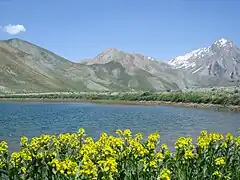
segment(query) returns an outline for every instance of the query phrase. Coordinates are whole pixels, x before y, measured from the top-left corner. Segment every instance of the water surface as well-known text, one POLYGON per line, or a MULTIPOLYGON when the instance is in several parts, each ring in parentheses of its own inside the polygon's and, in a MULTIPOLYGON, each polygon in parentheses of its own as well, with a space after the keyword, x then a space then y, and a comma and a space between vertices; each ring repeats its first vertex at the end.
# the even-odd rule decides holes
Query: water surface
POLYGON ((70 132, 75 132, 81 127, 85 128, 88 134, 96 138, 99 137, 99 134, 104 131, 110 133, 114 133, 116 129, 120 128, 123 129, 129 128, 135 132, 141 132, 147 135, 152 132, 156 131, 160 132, 162 141, 170 145, 170 147, 178 136, 191 136, 195 137, 199 134, 201 130, 205 129, 209 131, 218 131, 223 133, 230 132, 237 133, 238 128, 240 128, 240 113, 222 112, 218 112, 211 110, 190 108, 169 106, 155 106, 111 105, 105 105, 86 103, 31 103, 33 102, 21 103, 5 102, 0 104, 0 141, 4 140, 8 141, 11 150, 18 150, 20 137, 24 135, 30 138, 44 133, 51 134, 56 134, 70 132))

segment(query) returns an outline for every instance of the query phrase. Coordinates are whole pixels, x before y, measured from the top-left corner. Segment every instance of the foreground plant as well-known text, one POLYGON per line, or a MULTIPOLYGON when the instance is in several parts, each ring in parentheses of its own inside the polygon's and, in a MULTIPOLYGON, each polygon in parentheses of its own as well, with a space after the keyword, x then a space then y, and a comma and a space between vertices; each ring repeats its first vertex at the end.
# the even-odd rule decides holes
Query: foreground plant
POLYGON ((232 179, 236 180, 240 179, 240 136, 234 136, 230 133, 225 136, 219 133, 208 133, 203 130, 194 145, 191 137, 180 137, 176 142, 174 155, 168 148, 166 144, 159 145, 160 134, 156 133, 150 134, 145 140, 140 133, 133 135, 129 129, 123 131, 117 129, 116 136, 112 136, 105 133, 102 133, 99 139, 95 141, 90 137, 86 136, 84 129, 79 129, 78 133, 68 134, 61 134, 57 136, 43 135, 33 138, 29 141, 26 136, 21 138, 21 148, 19 152, 8 153, 7 143, 3 141, 0 144, 0 178, 13 180, 22 179, 31 179, 35 180, 39 179, 80 179, 84 180, 91 179, 112 180, 110 179, 129 180, 135 179, 138 180, 168 180, 172 179, 187 180, 191 179, 195 180, 218 179, 232 179))

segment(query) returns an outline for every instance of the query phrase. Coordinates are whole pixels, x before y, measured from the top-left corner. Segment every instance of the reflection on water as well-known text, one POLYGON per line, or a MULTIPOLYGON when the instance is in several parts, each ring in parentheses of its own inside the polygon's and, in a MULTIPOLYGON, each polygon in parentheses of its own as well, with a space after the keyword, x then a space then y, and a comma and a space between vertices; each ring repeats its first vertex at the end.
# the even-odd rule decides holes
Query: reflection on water
POLYGON ((104 131, 113 134, 117 128, 124 129, 129 128, 134 132, 141 132, 146 135, 155 131, 160 131, 162 142, 166 143, 172 146, 177 137, 182 136, 193 136, 194 138, 199 134, 201 130, 205 129, 209 131, 230 132, 237 133, 237 131, 240 126, 240 113, 221 112, 217 112, 210 110, 199 109, 179 107, 163 106, 134 106, 112 105, 101 105, 86 103, 0 103, 0 140, 7 140, 11 150, 17 150, 19 146, 19 142, 20 136, 24 135, 30 138, 34 136, 37 136, 43 133, 54 134, 69 132, 75 132, 81 127, 85 128, 86 133, 96 138, 104 131))

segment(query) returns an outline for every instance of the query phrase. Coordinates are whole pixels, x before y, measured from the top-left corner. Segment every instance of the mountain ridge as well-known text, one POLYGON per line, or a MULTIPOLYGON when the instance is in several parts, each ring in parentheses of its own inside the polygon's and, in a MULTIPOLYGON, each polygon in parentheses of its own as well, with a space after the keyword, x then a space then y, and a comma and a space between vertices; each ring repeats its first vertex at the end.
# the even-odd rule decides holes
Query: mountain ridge
POLYGON ((108 48, 91 59, 84 60, 77 63, 62 57, 46 49, 27 41, 16 38, 0 41, 0 92, 29 92, 70 91, 127 91, 152 90, 156 91, 173 90, 179 90, 194 87, 204 87, 219 86, 238 85, 238 80, 240 80, 240 50, 233 42, 223 38, 215 42, 210 46, 193 51, 183 56, 176 57, 169 62, 157 61, 153 57, 131 52, 126 52, 116 48, 108 48))
POLYGON ((174 68, 189 72, 197 77, 199 85, 209 86, 212 85, 216 86, 221 85, 223 86, 234 85, 234 84, 239 85, 240 78, 239 73, 240 75, 240 50, 234 42, 229 40, 222 38, 207 47, 198 49, 188 53, 183 56, 179 56, 169 61, 169 64, 173 66, 174 68))
MULTIPOLYGON (((83 63, 75 63, 59 56, 43 48, 23 40, 17 39, 9 39, 11 40, 1 41, 0 44, 0 91, 5 92, 36 91, 99 91, 140 90, 178 89, 178 85, 173 82, 164 81, 164 77, 158 77, 143 69, 138 68, 130 69, 124 67, 121 63, 110 61, 101 65, 101 66, 95 64, 87 65, 83 63)), ((121 52, 121 56, 125 56, 125 54, 121 52)))

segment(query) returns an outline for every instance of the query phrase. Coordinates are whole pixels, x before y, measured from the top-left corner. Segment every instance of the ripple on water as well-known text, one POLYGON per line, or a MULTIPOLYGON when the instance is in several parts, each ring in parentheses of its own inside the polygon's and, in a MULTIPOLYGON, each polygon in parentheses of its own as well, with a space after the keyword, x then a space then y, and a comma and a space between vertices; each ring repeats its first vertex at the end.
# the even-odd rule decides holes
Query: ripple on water
POLYGON ((37 136, 43 133, 54 134, 69 132, 75 132, 81 127, 85 128, 88 134, 94 137, 99 137, 100 133, 104 131, 113 134, 117 128, 124 129, 129 128, 134 132, 141 132, 146 135, 155 131, 160 131, 162 142, 169 144, 171 146, 179 136, 193 136, 194 138, 204 129, 211 131, 218 131, 223 133, 230 132, 236 133, 238 128, 240 127, 240 113, 218 112, 210 110, 179 107, 167 106, 142 106, 104 105, 85 103, 0 103, 0 140, 8 140, 10 149, 14 150, 18 150, 20 136, 24 135, 30 137, 37 136))

